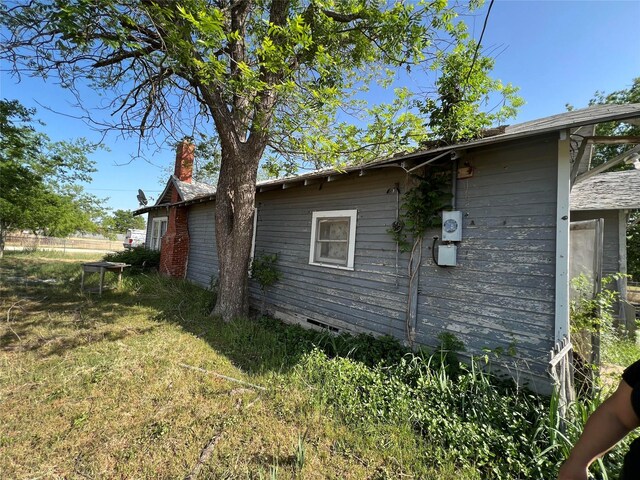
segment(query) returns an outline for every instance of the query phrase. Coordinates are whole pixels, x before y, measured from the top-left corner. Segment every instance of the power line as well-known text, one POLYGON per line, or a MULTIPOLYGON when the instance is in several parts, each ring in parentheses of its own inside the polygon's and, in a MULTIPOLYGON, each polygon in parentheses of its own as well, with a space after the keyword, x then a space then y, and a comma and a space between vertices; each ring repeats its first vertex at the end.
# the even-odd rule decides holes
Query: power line
POLYGON ((482 41, 486 28, 491 10, 495 0, 491 0, 488 9, 487 13, 485 17, 483 26, 479 40, 476 46, 471 66, 468 73, 466 78, 462 96, 464 99, 464 94, 466 90, 470 76, 473 70, 482 41))

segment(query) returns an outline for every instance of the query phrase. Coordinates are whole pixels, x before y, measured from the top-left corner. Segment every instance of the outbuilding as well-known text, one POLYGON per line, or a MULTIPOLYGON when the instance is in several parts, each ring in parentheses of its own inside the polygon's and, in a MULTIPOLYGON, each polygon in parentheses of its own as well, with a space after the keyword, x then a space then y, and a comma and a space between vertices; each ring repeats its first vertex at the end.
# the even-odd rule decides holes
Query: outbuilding
POLYGON ((571 221, 575 222, 601 219, 602 225, 602 274, 606 276, 618 273, 622 274, 613 287, 617 290, 620 296, 620 301, 617 305, 617 314, 621 322, 626 323, 631 332, 635 331, 635 307, 627 301, 627 230, 631 215, 640 209, 640 169, 600 173, 575 184, 571 193, 571 221))

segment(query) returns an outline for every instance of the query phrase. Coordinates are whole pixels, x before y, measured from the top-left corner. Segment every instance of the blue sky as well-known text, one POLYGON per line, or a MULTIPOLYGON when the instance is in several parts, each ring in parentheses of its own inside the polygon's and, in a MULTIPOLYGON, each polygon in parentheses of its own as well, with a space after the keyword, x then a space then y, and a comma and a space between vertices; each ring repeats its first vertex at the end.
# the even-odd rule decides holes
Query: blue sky
MULTIPOLYGON (((493 76, 520 87, 520 95, 527 101, 512 124, 562 112, 568 102, 577 108, 585 106, 596 90, 608 92, 629 87, 634 77, 640 76, 640 34, 638 27, 640 16, 640 0, 615 1, 513 1, 495 0, 483 40, 483 49, 497 57, 493 76)), ((138 188, 143 188, 148 197, 155 198, 163 189, 166 169, 173 165, 174 153, 168 146, 159 151, 146 151, 145 158, 131 159, 138 151, 138 141, 110 134, 104 140, 110 151, 98 152, 90 157, 96 161, 98 169, 91 184, 86 186, 87 191, 99 197, 109 197, 106 205, 114 209, 134 209, 138 207, 136 196, 138 188)), ((54 140, 84 137, 98 142, 102 137, 73 116, 82 115, 73 105, 75 99, 52 82, 23 77, 20 83, 2 71, 0 87, 2 98, 19 99, 25 106, 38 108, 38 117, 48 125, 42 129, 54 140), (40 105, 68 114, 62 115, 48 111, 40 105)), ((489 2, 476 15, 466 19, 470 31, 478 40, 489 2)), ((411 89, 424 84, 430 80, 414 74, 405 80, 411 89)), ((92 93, 86 99, 98 106, 103 99, 92 93)))

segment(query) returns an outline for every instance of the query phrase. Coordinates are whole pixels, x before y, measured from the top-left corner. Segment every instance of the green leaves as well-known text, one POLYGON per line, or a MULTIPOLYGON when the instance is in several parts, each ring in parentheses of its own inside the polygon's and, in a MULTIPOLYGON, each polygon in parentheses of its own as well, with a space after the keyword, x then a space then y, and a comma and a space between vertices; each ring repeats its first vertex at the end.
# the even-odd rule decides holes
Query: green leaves
POLYGON ((277 282, 281 277, 281 272, 276 268, 277 258, 277 254, 259 254, 253 260, 251 266, 251 277, 259 283, 263 291, 277 282))
MULTIPOLYGON (((89 80, 96 89, 114 93, 112 109, 122 115, 121 129, 138 129, 143 134, 153 128, 175 129, 199 116, 215 118, 216 133, 227 138, 221 145, 232 145, 236 138, 244 142, 253 131, 262 144, 252 150, 261 153, 267 143, 272 147, 270 165, 298 160, 318 166, 363 162, 416 148, 427 140, 427 131, 448 141, 470 138, 490 124, 514 114, 519 101, 513 87, 487 78, 493 62, 481 56, 467 80, 475 44, 469 41, 465 25, 456 18, 465 9, 450 6, 446 0, 389 3, 383 0, 257 1, 212 3, 204 0, 183 0, 179 3, 60 0, 52 4, 44 2, 20 2, 2 18, 11 36, 10 50, 22 52, 10 60, 43 76, 54 70, 66 86, 89 80), (415 104, 412 92, 398 89, 392 103, 363 106, 359 94, 375 81, 390 89, 399 67, 414 69, 421 65, 442 71, 437 83, 438 96, 415 104), (489 114, 481 114, 478 106, 497 93, 503 106, 489 114), (464 84, 464 99, 454 89, 464 84)), ((468 8, 474 9, 482 2, 473 2, 468 8)))
POLYGON ((145 229, 145 224, 144 219, 140 216, 133 216, 133 212, 129 210, 117 209, 108 216, 103 217, 100 225, 101 229, 107 236, 112 235, 115 237, 116 234, 124 234, 127 229, 145 229))
MULTIPOLYGON (((598 91, 593 96, 588 105, 613 104, 640 103, 640 76, 633 79, 631 85, 627 88, 612 92, 608 94, 598 91)), ((605 136, 625 135, 634 136, 640 135, 640 126, 627 123, 615 122, 598 124, 596 131, 596 135, 605 136)), ((593 155, 592 162, 592 166, 595 167, 618 155, 625 151, 629 147, 626 145, 596 145, 593 155)), ((634 168, 627 165, 621 165, 613 170, 620 170, 634 168)))
POLYGON ((581 332, 598 333, 604 330, 610 331, 613 327, 613 323, 614 319, 613 314, 614 306, 619 297, 619 292, 609 287, 624 276, 620 274, 609 275, 601 279, 603 287, 601 291, 594 295, 593 292, 593 280, 589 278, 584 274, 579 274, 581 275, 571 280, 571 287, 575 293, 570 303, 571 332, 576 333, 581 332))
POLYGON ((482 136, 483 130, 516 116, 517 109, 524 104, 523 99, 517 95, 518 89, 510 84, 503 84, 500 80, 492 79, 489 74, 494 65, 494 59, 479 54, 474 63, 474 56, 477 46, 475 41, 469 40, 465 25, 459 22, 454 35, 459 41, 451 51, 439 53, 436 61, 430 67, 440 73, 436 83, 437 96, 428 98, 418 103, 418 107, 421 113, 428 117, 428 125, 435 137, 447 144, 470 140, 482 136), (495 105, 487 112, 482 110, 482 106, 495 105))

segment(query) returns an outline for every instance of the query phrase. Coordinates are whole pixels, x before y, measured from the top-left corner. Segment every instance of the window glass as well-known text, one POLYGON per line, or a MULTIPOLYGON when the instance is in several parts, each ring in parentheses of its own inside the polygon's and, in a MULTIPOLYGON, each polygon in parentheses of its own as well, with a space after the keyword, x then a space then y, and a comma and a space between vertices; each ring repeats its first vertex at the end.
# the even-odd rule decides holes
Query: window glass
POLYGON ((167 228, 167 222, 166 220, 162 220, 160 223, 160 237, 163 237, 166 232, 167 228))
POLYGON ((321 243, 319 248, 320 254, 317 260, 341 261, 341 263, 346 263, 348 250, 348 243, 321 243))
POLYGON ((319 221, 319 230, 318 240, 335 240, 348 241, 349 227, 349 218, 344 219, 329 219, 325 220, 321 219, 319 221))
POLYGON ((151 243, 150 247, 155 250, 160 250, 161 246, 161 240, 166 232, 168 223, 166 218, 157 218, 152 221, 151 239, 151 243))
POLYGON ((337 264, 346 265, 348 256, 349 230, 349 218, 341 218, 337 219, 318 219, 318 224, 315 230, 318 232, 316 242, 316 261, 320 262, 324 261, 337 264))

